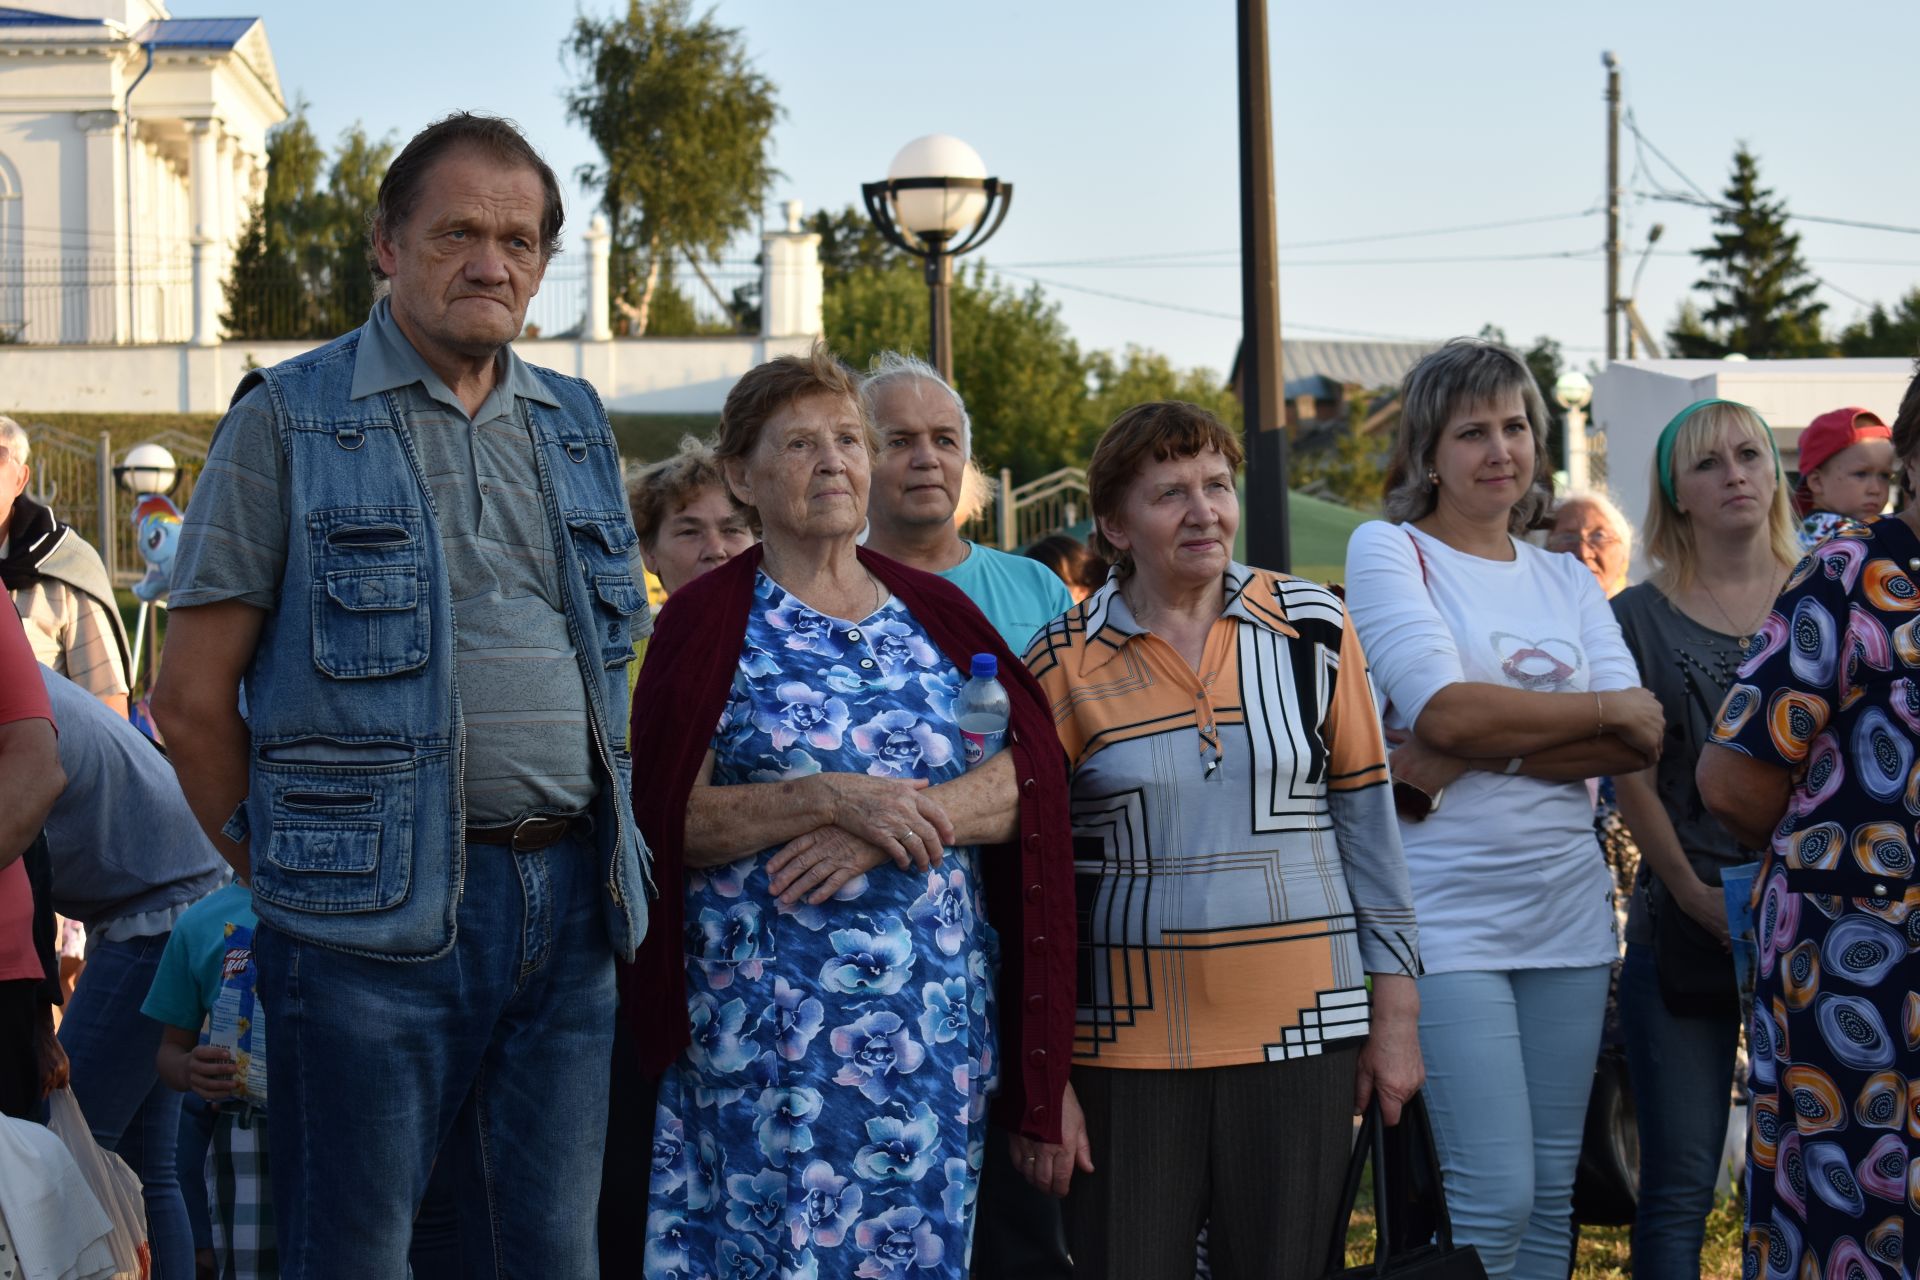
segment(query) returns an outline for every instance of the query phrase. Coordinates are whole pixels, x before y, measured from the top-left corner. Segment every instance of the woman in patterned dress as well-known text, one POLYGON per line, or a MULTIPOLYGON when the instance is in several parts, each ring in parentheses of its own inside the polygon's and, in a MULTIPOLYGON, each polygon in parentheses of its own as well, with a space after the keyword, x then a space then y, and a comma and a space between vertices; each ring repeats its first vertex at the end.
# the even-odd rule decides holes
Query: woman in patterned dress
POLYGON ((1920 802, 1915 742, 1920 730, 1920 514, 1910 473, 1920 448, 1919 379, 1906 392, 1893 434, 1910 504, 1899 513, 1820 544, 1792 573, 1725 703, 1697 774, 1703 799, 1720 822, 1749 845, 1768 849, 1757 884, 1759 973, 1749 1034, 1753 1106, 1749 1145, 1745 1275, 1865 1280, 1914 1274, 1915 1251, 1905 1239, 1920 1213, 1920 1164, 1911 1160, 1920 1131, 1920 958, 1920 883, 1914 878, 1914 825, 1920 802))
MULTIPOLYGON (((989 1095, 1000 1073, 994 1014, 998 937, 987 922, 978 846, 1012 841, 1023 829, 1014 751, 971 759, 953 709, 965 677, 934 637, 944 630, 930 611, 972 607, 922 584, 933 580, 857 551, 874 443, 849 374, 820 350, 755 369, 728 399, 717 448, 733 497, 758 512, 765 543, 668 602, 636 705, 636 725, 675 711, 650 701, 654 662, 718 600, 737 601, 746 625, 703 764, 684 800, 684 1005, 692 1041, 660 1081, 644 1252, 645 1274, 742 1280, 964 1276, 989 1095)), ((705 697, 692 653, 676 657, 675 701, 705 697)), ((1066 852, 1062 772, 1058 852, 1066 852)), ((1014 689, 1041 716, 1037 690, 1014 689)))

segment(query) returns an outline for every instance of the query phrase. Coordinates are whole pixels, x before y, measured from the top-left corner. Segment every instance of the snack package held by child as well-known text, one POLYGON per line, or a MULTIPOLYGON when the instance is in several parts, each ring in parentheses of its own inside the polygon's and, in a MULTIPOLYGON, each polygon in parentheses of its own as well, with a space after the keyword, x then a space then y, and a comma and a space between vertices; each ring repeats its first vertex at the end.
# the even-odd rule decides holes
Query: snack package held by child
POLYGON ((264 1109, 268 1104, 266 1021, 258 1015, 256 1000, 256 971, 253 961, 253 927, 229 921, 225 925, 225 947, 218 993, 209 1010, 202 1043, 228 1049, 237 1068, 233 1098, 264 1109))

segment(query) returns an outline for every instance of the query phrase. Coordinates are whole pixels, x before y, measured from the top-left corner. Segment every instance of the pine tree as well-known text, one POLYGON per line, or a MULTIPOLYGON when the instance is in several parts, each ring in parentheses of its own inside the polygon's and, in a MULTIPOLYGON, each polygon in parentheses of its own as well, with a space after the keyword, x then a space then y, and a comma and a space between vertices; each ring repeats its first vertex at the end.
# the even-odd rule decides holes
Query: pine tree
POLYGON ((1753 358, 1825 356, 1833 351, 1820 326, 1825 304, 1812 300, 1818 285, 1800 254, 1800 235, 1787 230, 1787 206, 1759 183, 1757 160, 1744 144, 1735 149, 1732 174, 1714 218, 1716 226, 1712 246, 1695 250, 1706 271, 1693 288, 1710 299, 1696 327, 1683 323, 1668 332, 1669 341, 1678 356, 1717 358, 1734 352, 1753 358))
POLYGON ((224 325, 230 338, 332 338, 362 324, 372 303, 374 287, 368 256, 367 227, 380 182, 394 153, 390 141, 371 142, 358 124, 343 133, 331 162, 309 126, 306 103, 297 103, 293 115, 268 137, 268 181, 238 245, 225 291, 224 325))

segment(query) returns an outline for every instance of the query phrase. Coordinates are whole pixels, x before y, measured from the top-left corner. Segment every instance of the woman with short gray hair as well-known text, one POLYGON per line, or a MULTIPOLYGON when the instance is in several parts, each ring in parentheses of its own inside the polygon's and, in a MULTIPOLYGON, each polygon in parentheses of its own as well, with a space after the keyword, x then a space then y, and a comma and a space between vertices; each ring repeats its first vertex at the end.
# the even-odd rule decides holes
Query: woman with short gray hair
POLYGON ((1519 539, 1551 503, 1545 404, 1522 358, 1498 343, 1458 338, 1426 356, 1406 377, 1383 520, 1355 530, 1347 560, 1348 604, 1385 706, 1400 827, 1422 941, 1420 1038, 1434 1127, 1457 1238, 1477 1246, 1491 1279, 1564 1280, 1569 1252, 1570 1199, 1616 942, 1607 871, 1595 854, 1586 777, 1643 769, 1659 755, 1663 724, 1594 578, 1580 563, 1519 539))

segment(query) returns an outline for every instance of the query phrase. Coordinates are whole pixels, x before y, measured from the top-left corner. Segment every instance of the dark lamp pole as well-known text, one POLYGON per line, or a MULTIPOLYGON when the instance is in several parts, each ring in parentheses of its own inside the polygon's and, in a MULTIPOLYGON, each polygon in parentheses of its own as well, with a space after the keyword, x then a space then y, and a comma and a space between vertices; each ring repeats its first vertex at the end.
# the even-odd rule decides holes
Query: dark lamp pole
MULTIPOLYGON (((985 176, 929 176, 908 174, 861 186, 867 210, 883 237, 893 246, 922 260, 930 297, 929 360, 945 379, 953 380, 950 297, 954 258, 981 246, 997 232, 1006 215, 1012 195, 1012 183, 985 176)), ((936 136, 911 143, 894 162, 895 175, 930 153, 934 159, 952 159, 958 167, 980 167, 977 155, 958 140, 936 136)))

